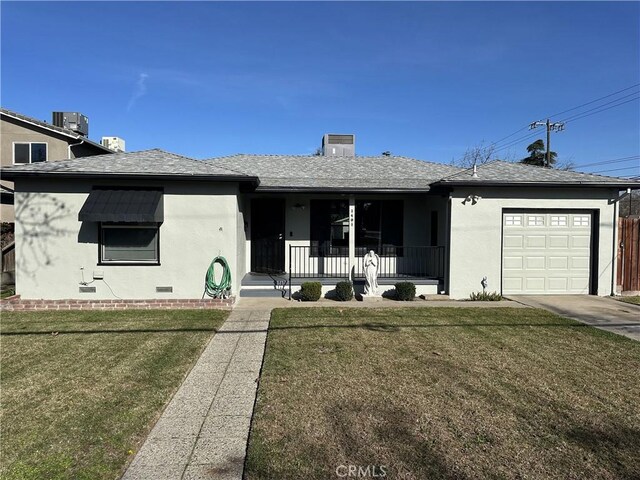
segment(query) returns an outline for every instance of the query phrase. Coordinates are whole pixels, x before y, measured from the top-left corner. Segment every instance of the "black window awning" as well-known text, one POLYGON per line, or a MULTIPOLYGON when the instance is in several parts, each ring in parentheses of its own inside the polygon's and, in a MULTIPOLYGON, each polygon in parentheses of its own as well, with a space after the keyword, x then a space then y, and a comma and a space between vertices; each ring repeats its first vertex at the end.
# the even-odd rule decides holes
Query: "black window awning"
POLYGON ((96 189, 91 191, 78 216, 79 221, 102 222, 122 222, 127 223, 142 222, 163 223, 163 192, 158 190, 136 190, 96 189))

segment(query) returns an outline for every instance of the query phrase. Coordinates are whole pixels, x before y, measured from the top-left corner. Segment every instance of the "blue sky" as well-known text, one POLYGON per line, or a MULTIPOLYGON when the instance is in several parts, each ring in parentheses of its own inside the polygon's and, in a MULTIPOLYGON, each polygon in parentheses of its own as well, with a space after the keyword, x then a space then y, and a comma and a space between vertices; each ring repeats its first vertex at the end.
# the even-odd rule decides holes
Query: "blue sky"
MULTIPOLYGON (((75 2, 15 3, 2 1, 2 41, 1 102, 4 107, 50 122, 52 110, 81 111, 90 118, 90 138, 98 140, 104 134, 124 137, 129 151, 157 147, 197 158, 242 153, 310 154, 318 147, 323 133, 356 133, 358 155, 376 155, 387 149, 395 154, 448 163, 475 145, 499 140, 531 122, 640 83, 640 3, 609 2, 467 3, 455 2, 353 3, 75 2)), ((552 135, 552 147, 562 159, 581 165, 636 155, 632 160, 584 168, 591 171, 629 167, 612 175, 640 175, 640 101, 635 101, 568 123, 564 132, 552 135)), ((501 156, 521 158, 534 136, 499 152, 501 156)), ((558 120, 626 95, 633 100, 637 87, 553 119, 558 120)), ((497 145, 502 147, 528 133, 526 129, 497 145)))

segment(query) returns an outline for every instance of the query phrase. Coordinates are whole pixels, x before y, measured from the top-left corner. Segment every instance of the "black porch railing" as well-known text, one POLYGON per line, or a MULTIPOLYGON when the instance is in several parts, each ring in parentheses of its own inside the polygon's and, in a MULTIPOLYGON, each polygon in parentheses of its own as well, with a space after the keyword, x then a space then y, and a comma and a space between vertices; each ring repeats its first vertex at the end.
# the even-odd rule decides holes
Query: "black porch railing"
MULTIPOLYGON (((380 258, 378 278, 408 279, 415 278, 431 278, 444 279, 445 255, 443 246, 385 246, 378 254, 380 258)), ((315 246, 297 246, 289 245, 289 278, 349 278, 349 262, 348 253, 342 249, 338 252, 334 249, 315 246)), ((363 258, 369 250, 365 247, 356 247, 355 254, 354 277, 359 278, 364 277, 363 266, 363 258)))

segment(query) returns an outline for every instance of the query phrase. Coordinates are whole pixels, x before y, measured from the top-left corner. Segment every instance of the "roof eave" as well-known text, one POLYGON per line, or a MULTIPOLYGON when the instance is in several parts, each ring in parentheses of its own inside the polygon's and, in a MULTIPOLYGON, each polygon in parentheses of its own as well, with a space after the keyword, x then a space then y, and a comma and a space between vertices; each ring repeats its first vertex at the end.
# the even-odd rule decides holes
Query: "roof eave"
POLYGON ((13 180, 20 178, 55 177, 73 179, 85 179, 105 178, 157 180, 180 180, 213 181, 252 183, 257 187, 260 183, 258 177, 252 176, 232 175, 170 174, 125 173, 85 172, 60 172, 38 171, 10 171, 4 170, 2 179, 13 180))
POLYGON ((297 187, 275 186, 261 186, 256 189, 256 192, 267 193, 350 193, 354 192, 361 193, 424 193, 430 191, 430 187, 416 188, 378 188, 364 187, 360 188, 348 187, 297 187))
POLYGON ((477 181, 442 181, 432 184, 432 187, 439 186, 472 186, 495 187, 585 187, 608 188, 640 188, 640 182, 622 182, 618 183, 608 182, 517 182, 495 181, 477 181))

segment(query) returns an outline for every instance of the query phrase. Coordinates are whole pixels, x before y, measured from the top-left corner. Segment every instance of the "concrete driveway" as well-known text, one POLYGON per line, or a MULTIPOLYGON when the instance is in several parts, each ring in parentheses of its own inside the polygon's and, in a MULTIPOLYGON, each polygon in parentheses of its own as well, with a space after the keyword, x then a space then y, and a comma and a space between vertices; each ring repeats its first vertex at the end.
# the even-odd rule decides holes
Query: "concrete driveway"
POLYGON ((640 341, 640 307, 618 301, 609 297, 603 297, 580 295, 546 295, 542 296, 509 296, 511 300, 536 308, 542 308, 557 314, 580 321, 586 324, 640 341))

